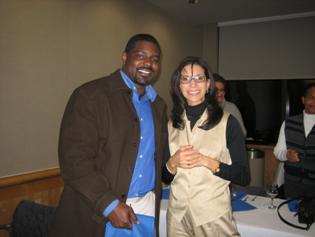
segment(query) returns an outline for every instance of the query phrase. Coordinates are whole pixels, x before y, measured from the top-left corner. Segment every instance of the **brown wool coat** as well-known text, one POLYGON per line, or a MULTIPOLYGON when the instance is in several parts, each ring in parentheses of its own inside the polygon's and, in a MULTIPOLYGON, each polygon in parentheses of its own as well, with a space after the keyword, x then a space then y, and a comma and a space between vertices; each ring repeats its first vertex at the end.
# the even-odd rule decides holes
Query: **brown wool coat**
MULTIPOLYGON (((131 100, 132 92, 124 83, 118 70, 109 76, 84 84, 74 91, 67 105, 63 118, 60 131, 59 148, 59 160, 61 171, 65 184, 64 190, 52 225, 49 233, 49 237, 103 237, 106 219, 102 215, 103 211, 115 198, 125 202, 132 176, 137 154, 140 134, 139 122, 131 100)), ((158 95, 152 106, 155 128, 156 148, 155 157, 157 170, 156 187, 156 217, 159 217, 159 210, 161 191, 161 175, 162 157, 166 135, 166 105, 158 95)), ((158 218, 156 218, 156 236, 158 236, 158 218)))

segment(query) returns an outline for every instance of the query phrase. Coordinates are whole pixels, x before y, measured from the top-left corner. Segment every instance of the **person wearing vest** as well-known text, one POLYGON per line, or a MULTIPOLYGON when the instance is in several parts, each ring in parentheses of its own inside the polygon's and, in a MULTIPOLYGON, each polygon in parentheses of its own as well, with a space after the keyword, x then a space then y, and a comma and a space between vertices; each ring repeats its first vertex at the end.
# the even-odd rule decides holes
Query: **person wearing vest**
POLYGON ((162 169, 162 178, 163 182, 170 185, 170 194, 167 215, 167 237, 196 236, 200 237, 209 236, 239 236, 231 209, 231 198, 229 186, 231 182, 241 185, 246 185, 250 182, 248 160, 246 154, 244 137, 238 121, 232 116, 222 110, 215 97, 215 86, 212 74, 203 60, 197 57, 186 57, 178 66, 171 79, 171 93, 173 104, 171 118, 168 123, 168 133, 169 149, 165 153, 165 164, 162 169))
POLYGON ((284 180, 278 181, 278 185, 284 182, 284 192, 286 197, 295 198, 311 196, 309 197, 315 197, 315 83, 305 85, 303 96, 301 98, 304 105, 304 109, 303 113, 290 117, 284 121, 280 129, 277 145, 275 146, 274 151, 275 156, 284 163, 280 163, 280 172, 283 178, 283 170, 284 172, 284 180), (284 164, 284 170, 281 168, 284 164))

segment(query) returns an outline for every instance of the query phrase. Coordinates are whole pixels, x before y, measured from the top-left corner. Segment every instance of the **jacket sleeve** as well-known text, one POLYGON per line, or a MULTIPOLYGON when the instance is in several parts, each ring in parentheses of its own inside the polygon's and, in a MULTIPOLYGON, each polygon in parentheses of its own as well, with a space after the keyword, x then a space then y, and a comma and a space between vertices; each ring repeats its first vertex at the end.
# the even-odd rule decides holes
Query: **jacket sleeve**
POLYGON ((99 146, 101 146, 98 134, 96 105, 83 91, 77 89, 70 98, 65 110, 60 129, 59 146, 59 161, 62 175, 66 185, 70 186, 74 190, 93 208, 96 210, 99 215, 102 215, 104 208, 117 198, 112 191, 107 177, 101 172, 96 163, 99 146))
POLYGON ((243 134, 239 124, 237 120, 231 114, 228 119, 227 126, 226 135, 227 143, 227 147, 230 153, 232 164, 230 165, 222 163, 220 165, 220 172, 216 173, 215 174, 224 179, 231 181, 232 183, 244 186, 249 185, 250 181, 249 163, 247 157, 245 142, 243 134))

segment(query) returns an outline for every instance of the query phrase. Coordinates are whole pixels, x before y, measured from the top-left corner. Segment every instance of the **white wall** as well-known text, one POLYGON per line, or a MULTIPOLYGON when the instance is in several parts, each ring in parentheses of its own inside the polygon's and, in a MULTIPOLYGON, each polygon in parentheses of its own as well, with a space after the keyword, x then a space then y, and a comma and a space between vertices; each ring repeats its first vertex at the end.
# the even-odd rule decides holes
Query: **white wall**
POLYGON ((73 89, 82 83, 106 75, 121 66, 120 56, 129 37, 136 33, 152 33, 159 41, 163 50, 162 73, 156 87, 161 95, 170 103, 169 90, 169 78, 181 58, 188 55, 202 56, 202 40, 195 35, 202 35, 202 28, 194 28, 177 23, 163 14, 155 7, 140 0, 127 1, 123 0, 44 0, 0 0, 0 106, 1 110, 0 123, 0 177, 9 176, 58 166, 57 146, 59 127, 65 105, 73 89))
POLYGON ((219 54, 219 72, 227 79, 300 79, 315 78, 315 68, 314 64, 315 60, 315 16, 308 17, 271 21, 247 24, 233 25, 229 25, 220 27, 219 54))
POLYGON ((218 32, 217 25, 218 24, 214 23, 212 24, 208 24, 203 26, 203 39, 202 56, 208 63, 213 73, 218 71, 218 32))

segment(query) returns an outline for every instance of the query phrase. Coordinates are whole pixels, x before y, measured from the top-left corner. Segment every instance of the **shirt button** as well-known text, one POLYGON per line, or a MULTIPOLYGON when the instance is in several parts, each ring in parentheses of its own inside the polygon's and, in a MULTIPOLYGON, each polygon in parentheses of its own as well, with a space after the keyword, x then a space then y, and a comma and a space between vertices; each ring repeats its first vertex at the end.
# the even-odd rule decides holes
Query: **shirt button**
POLYGON ((142 178, 142 174, 141 174, 137 177, 142 178))
POLYGON ((141 136, 140 139, 143 140, 143 136, 141 136))
POLYGON ((143 155, 138 156, 140 157, 141 160, 143 157, 143 155))

